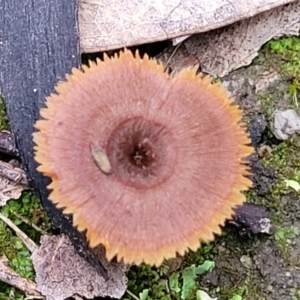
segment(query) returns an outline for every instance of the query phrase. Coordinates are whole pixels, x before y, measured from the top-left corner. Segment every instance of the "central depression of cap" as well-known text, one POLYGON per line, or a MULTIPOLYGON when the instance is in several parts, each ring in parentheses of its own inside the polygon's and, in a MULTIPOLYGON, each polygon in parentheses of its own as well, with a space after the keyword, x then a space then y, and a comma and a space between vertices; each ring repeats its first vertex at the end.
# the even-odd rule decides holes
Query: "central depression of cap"
POLYGON ((172 132, 165 126, 156 122, 146 120, 141 117, 135 117, 133 118, 124 120, 117 125, 113 130, 108 140, 107 151, 107 155, 114 174, 124 184, 132 187, 146 189, 152 188, 163 183, 172 175, 174 167, 176 164, 176 155, 177 151, 172 132))

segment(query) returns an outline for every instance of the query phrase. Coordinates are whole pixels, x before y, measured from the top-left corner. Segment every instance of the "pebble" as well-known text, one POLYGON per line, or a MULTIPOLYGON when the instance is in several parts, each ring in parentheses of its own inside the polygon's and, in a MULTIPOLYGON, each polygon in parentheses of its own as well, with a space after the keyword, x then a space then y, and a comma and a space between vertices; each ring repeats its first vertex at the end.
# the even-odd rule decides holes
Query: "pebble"
POLYGON ((284 111, 278 110, 276 110, 273 115, 273 119, 271 122, 271 130, 275 137, 280 140, 286 140, 292 135, 296 133, 300 133, 300 114, 299 110, 297 110, 289 109, 284 111))

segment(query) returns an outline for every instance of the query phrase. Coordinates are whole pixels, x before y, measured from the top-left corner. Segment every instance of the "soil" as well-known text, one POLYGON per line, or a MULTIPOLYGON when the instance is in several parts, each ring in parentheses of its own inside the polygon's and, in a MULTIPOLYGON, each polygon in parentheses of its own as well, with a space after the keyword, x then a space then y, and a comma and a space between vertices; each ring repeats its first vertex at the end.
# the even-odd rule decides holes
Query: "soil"
MULTIPOLYGON (((286 237, 279 243, 276 235, 240 236, 236 229, 226 226, 224 236, 217 238, 212 250, 216 267, 212 272, 208 273, 200 279, 200 287, 210 290, 210 295, 218 296, 222 299, 230 299, 233 294, 241 295, 243 299, 275 300, 279 299, 283 300, 300 299, 299 289, 300 285, 300 238, 297 233, 290 238, 286 237)), ((272 149, 276 148, 281 142, 275 139, 269 129, 269 125, 272 120, 269 108, 270 104, 263 101, 268 94, 271 98, 273 109, 288 109, 291 105, 291 98, 284 91, 288 81, 283 78, 267 64, 271 57, 267 59, 262 52, 251 66, 234 71, 223 79, 223 86, 229 90, 244 111, 253 146, 258 150, 267 145, 272 149)), ((274 196, 272 192, 278 182, 276 174, 276 167, 265 167, 261 157, 256 153, 250 160, 252 172, 253 188, 248 194, 248 201, 257 204, 262 204, 266 208, 276 230, 280 228, 300 228, 300 217, 299 213, 300 201, 299 194, 290 191, 285 195, 274 196)))

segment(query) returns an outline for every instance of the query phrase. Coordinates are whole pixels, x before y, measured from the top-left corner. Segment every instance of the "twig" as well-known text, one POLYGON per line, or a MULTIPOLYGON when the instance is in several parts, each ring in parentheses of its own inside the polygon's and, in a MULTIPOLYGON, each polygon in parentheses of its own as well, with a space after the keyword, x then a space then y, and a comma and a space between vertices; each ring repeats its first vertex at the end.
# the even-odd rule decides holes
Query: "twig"
POLYGON ((126 292, 127 293, 134 299, 136 300, 140 300, 138 297, 127 289, 126 292))
POLYGON ((181 45, 183 41, 181 41, 181 42, 177 44, 170 56, 167 61, 164 69, 164 73, 166 71, 169 64, 172 59, 180 46, 181 45))
POLYGON ((45 299, 36 289, 36 284, 32 281, 25 278, 15 272, 10 268, 8 259, 4 256, 0 258, 0 281, 2 281, 10 285, 15 287, 25 293, 28 298, 26 299, 45 299))
POLYGON ((28 249, 31 253, 38 249, 38 246, 23 232, 8 218, 6 217, 1 213, 0 214, 0 219, 8 225, 11 229, 15 231, 16 235, 21 239, 24 244, 28 249))
POLYGON ((76 300, 83 300, 83 298, 81 296, 77 295, 73 295, 72 298, 74 298, 76 300))
POLYGON ((12 182, 26 186, 28 186, 28 182, 26 174, 23 170, 18 168, 14 168, 11 164, 0 161, 0 175, 12 181, 12 182))
POLYGON ((16 217, 22 220, 22 222, 23 222, 35 229, 37 231, 43 234, 43 235, 47 235, 48 233, 42 229, 38 227, 38 226, 31 222, 27 219, 15 212, 12 212, 16 217))

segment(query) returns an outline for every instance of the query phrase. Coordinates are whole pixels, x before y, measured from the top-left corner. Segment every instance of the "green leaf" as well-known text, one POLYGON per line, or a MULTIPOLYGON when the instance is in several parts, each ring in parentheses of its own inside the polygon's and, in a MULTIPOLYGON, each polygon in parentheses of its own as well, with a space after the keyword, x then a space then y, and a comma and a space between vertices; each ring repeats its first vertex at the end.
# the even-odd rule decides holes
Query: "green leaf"
POLYGON ((176 272, 174 272, 174 274, 173 272, 169 278, 169 286, 170 290, 175 291, 173 292, 179 293, 181 290, 179 286, 179 274, 176 272))
POLYGON ((299 235, 299 228, 295 226, 292 226, 291 229, 291 231, 294 236, 294 237, 299 235))
POLYGON ((15 244, 16 249, 20 250, 21 249, 24 247, 22 241, 21 240, 17 240, 16 239, 15 244))
POLYGON ((275 233, 275 239, 278 240, 283 240, 285 237, 285 232, 284 230, 280 228, 281 229, 278 229, 275 233))
POLYGON ((287 187, 291 187, 293 189, 297 192, 299 192, 300 190, 300 185, 297 181, 291 180, 284 180, 286 184, 287 187))
POLYGON ((199 290, 198 290, 196 294, 196 300, 216 300, 219 298, 211 298, 205 291, 199 290))
POLYGON ((185 299, 191 295, 196 286, 196 281, 195 265, 191 265, 190 267, 185 268, 182 272, 183 284, 181 296, 181 299, 185 300, 185 299))
POLYGON ((212 270, 215 266, 215 262, 213 261, 205 260, 202 264, 197 267, 195 271, 196 275, 201 275, 207 272, 212 270))
POLYGON ((139 292, 139 296, 140 300, 146 300, 148 296, 149 292, 149 290, 148 289, 144 289, 140 294, 139 292))
POLYGON ((239 295, 235 295, 229 300, 242 300, 242 297, 239 295))

